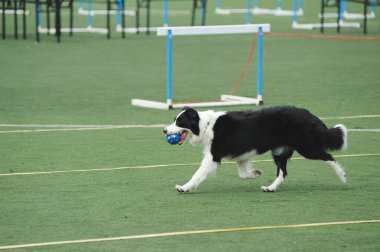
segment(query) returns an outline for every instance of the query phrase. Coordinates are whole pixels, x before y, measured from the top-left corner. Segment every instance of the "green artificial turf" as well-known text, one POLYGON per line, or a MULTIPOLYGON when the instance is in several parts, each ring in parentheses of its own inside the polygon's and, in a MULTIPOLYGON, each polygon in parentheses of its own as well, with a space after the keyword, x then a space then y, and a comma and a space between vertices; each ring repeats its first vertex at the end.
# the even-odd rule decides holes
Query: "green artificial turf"
MULTIPOLYGON (((166 142, 161 127, 84 130, 30 131, 47 128, 22 126, 0 127, 0 246, 29 243, 123 236, 167 232, 342 221, 380 219, 379 186, 380 132, 349 132, 347 151, 333 153, 347 171, 348 183, 342 184, 328 165, 320 161, 298 160, 299 154, 289 164, 289 176, 276 193, 262 193, 259 186, 270 184, 275 177, 275 168, 269 153, 256 158, 254 166, 264 171, 264 176, 255 180, 240 180, 235 164, 225 160, 216 177, 208 180, 191 194, 178 194, 174 185, 186 183, 197 169, 203 150, 189 145, 171 146, 166 142), (45 174, 3 176, 26 172, 58 172, 45 174)), ((0 42, 0 124, 37 125, 167 125, 179 111, 163 111, 130 106, 132 97, 165 102, 166 60, 166 40, 153 34, 128 35, 124 40, 114 31, 110 40, 99 34, 76 34, 72 37, 64 34, 59 45, 53 36, 41 35, 41 43, 34 43, 33 14, 28 19, 28 37, 26 41, 12 39, 12 17, 7 17, 7 39, 0 42)), ((323 119, 329 127, 341 122, 351 129, 380 129, 380 117, 352 119, 336 117, 380 114, 380 100, 379 41, 351 41, 308 38, 288 38, 265 34, 264 39, 264 106, 289 105, 304 107, 323 119)), ((365 224, 204 234, 28 248, 17 251, 247 251, 379 251, 380 224, 365 224)), ((175 101, 202 101, 217 100, 220 95, 230 91, 244 69, 254 35, 225 35, 219 36, 175 37, 173 41, 173 93, 175 101)), ((255 23, 271 23, 273 32, 319 35, 319 31, 291 30, 291 17, 253 16, 255 23)), ((256 96, 256 59, 254 54, 253 60, 236 94, 247 96, 256 96)), ((208 2, 207 24, 245 24, 245 15, 218 16, 214 13, 215 1, 208 2)), ((319 1, 305 1, 305 14, 298 22, 318 22, 319 1)), ((379 36, 379 8, 376 9, 377 20, 369 20, 369 36, 379 36)), ((187 25, 190 21, 190 15, 172 15, 169 21, 174 25, 187 25)), ((364 36, 361 29, 344 28, 339 36, 364 36)), ((172 9, 190 10, 190 1, 173 1, 172 9)), ((224 7, 244 8, 244 1, 227 1, 222 1, 224 7)), ((211 109, 227 110, 258 109, 262 107, 241 106, 211 109)), ((153 14, 152 25, 162 25, 162 14, 153 14)), ((106 18, 94 16, 95 25, 104 27, 106 18)), ((85 17, 76 17, 76 27, 85 25, 85 17)), ((264 7, 275 6, 275 1, 261 1, 264 7)), ((127 17, 127 26, 134 27, 134 17, 127 17)), ((326 35, 338 35, 334 29, 326 29, 326 35)), ((162 8, 162 1, 153 1, 154 8, 162 8)), ((361 7, 353 4, 351 11, 361 12, 361 7)), ((284 8, 291 9, 291 1, 284 1, 284 8)), ((134 2, 127 2, 127 7, 134 7, 134 2)))

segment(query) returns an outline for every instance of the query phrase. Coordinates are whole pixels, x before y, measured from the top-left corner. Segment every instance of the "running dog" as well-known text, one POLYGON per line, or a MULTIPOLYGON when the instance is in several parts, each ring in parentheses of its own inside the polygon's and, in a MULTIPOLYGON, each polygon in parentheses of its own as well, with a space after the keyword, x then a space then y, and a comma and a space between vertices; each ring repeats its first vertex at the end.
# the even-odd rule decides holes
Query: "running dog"
POLYGON ((341 124, 329 128, 318 118, 305 109, 288 106, 278 106, 255 111, 223 112, 208 111, 200 112, 188 107, 184 108, 175 118, 174 122, 162 131, 166 134, 173 134, 179 132, 183 135, 179 144, 184 143, 187 135, 192 145, 203 145, 204 156, 200 167, 186 184, 175 187, 178 192, 189 192, 196 189, 204 180, 211 176, 215 175, 217 169, 220 165, 223 158, 237 161, 239 177, 243 179, 257 178, 264 173, 260 170, 255 170, 252 165, 251 159, 270 150, 277 168, 277 175, 272 185, 260 187, 265 192, 273 192, 277 190, 287 175, 287 161, 291 158, 294 150, 307 159, 321 160, 330 165, 342 182, 346 183, 346 173, 339 163, 330 155, 327 151, 345 149, 347 145, 347 128, 341 124))

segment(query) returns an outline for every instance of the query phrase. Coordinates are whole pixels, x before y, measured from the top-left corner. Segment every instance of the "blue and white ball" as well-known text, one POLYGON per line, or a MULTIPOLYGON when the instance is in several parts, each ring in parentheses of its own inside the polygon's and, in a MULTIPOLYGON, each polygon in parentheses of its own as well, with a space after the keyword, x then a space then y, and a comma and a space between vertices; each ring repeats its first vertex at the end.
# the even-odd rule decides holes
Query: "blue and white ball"
POLYGON ((180 142, 181 138, 181 133, 177 133, 173 134, 170 134, 166 135, 167 142, 171 144, 172 145, 178 144, 180 142))

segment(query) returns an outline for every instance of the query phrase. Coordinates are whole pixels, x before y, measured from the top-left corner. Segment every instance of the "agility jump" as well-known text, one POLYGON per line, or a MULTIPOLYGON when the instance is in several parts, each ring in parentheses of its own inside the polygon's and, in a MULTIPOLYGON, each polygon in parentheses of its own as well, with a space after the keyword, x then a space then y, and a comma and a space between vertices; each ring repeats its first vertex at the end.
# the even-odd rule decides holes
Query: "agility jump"
MULTIPOLYGON (((250 13, 254 15, 264 15, 285 16, 293 16, 293 10, 284 10, 282 6, 283 6, 283 1, 281 0, 277 0, 276 3, 276 7, 273 9, 264 8, 260 8, 260 1, 258 0, 254 0, 253 3, 253 9, 252 6, 252 0, 246 0, 246 8, 236 9, 221 8, 221 0, 216 0, 216 4, 215 13, 218 14, 222 15, 239 14, 250 13)), ((302 8, 303 4, 303 0, 299 0, 301 1, 300 8, 298 11, 297 15, 303 15, 303 10, 302 8)))
MULTIPOLYGON (((113 10, 111 8, 111 0, 107 0, 105 3, 107 8, 107 10, 103 13, 107 15, 107 27, 103 28, 93 27, 93 16, 98 15, 97 10, 92 9, 92 0, 87 0, 87 10, 83 10, 83 0, 79 2, 81 10, 79 10, 79 14, 87 14, 87 27, 73 27, 72 13, 71 11, 70 23, 70 27, 66 28, 62 27, 59 28, 60 32, 69 33, 71 35, 74 33, 95 33, 106 34, 108 39, 110 37, 110 15, 113 10)), ((50 34, 56 33, 56 28, 50 28, 50 25, 46 28, 42 27, 41 8, 38 0, 37 3, 38 27, 38 31, 41 33, 46 33, 50 34)), ((118 0, 118 11, 124 9, 124 0, 118 0)), ((124 33, 123 36, 124 38, 124 33)))
POLYGON ((159 36, 167 36, 167 79, 166 102, 167 103, 154 101, 138 99, 132 99, 132 105, 149 108, 162 109, 166 109, 181 108, 190 104, 193 107, 227 106, 238 105, 259 105, 263 104, 262 85, 263 87, 263 32, 270 32, 270 24, 254 24, 248 25, 231 25, 209 26, 177 27, 163 27, 158 29, 157 34, 159 36), (233 34, 242 34, 245 33, 257 33, 258 35, 257 49, 258 53, 257 82, 257 93, 256 98, 245 97, 230 95, 221 95, 221 100, 216 102, 182 103, 173 103, 172 82, 172 40, 173 36, 204 35, 233 34))
MULTIPOLYGON (((358 13, 350 13, 349 10, 349 1, 345 0, 343 1, 341 1, 341 6, 340 15, 345 19, 362 19, 364 18, 364 14, 358 13)), ((370 13, 367 13, 366 18, 368 19, 372 19, 376 17, 375 12, 376 4, 376 0, 370 0, 371 6, 371 8, 370 13)), ((319 15, 319 18, 337 18, 339 17, 338 13, 334 12, 332 13, 324 13, 323 16, 321 12, 319 15)))
POLYGON ((151 32, 156 32, 158 27, 150 27, 150 17, 151 13, 163 14, 163 26, 169 26, 169 14, 179 15, 183 15, 192 14, 191 21, 191 25, 194 25, 195 21, 195 13, 197 8, 197 1, 201 1, 201 22, 203 26, 205 24, 206 12, 206 0, 193 0, 193 7, 192 11, 186 10, 169 10, 169 0, 163 0, 163 9, 151 9, 151 0, 137 0, 135 9, 126 9, 125 4, 126 0, 114 0, 117 5, 117 9, 92 9, 92 0, 87 0, 87 9, 84 4, 85 0, 79 0, 79 8, 78 13, 81 15, 87 15, 88 22, 88 26, 86 29, 78 30, 80 32, 86 32, 87 31, 104 33, 105 32, 98 28, 92 28, 92 17, 96 15, 116 15, 117 26, 116 27, 116 32, 127 33, 136 33, 145 32, 148 34, 151 32), (125 27, 124 16, 134 16, 136 21, 136 27, 129 28, 125 27), (146 9, 146 27, 140 27, 140 15, 142 9, 146 9))
POLYGON ((332 22, 326 23, 324 22, 324 18, 328 16, 324 13, 320 13, 319 16, 321 18, 321 22, 317 23, 307 23, 301 24, 298 22, 297 5, 297 0, 292 0, 294 1, 294 5, 292 27, 294 29, 299 29, 310 30, 320 28, 322 32, 324 27, 325 28, 332 28, 345 27, 356 28, 360 28, 360 24, 359 23, 349 22, 344 22, 343 10, 344 9, 340 7, 343 6, 343 0, 339 0, 338 5, 339 10, 338 11, 334 16, 338 18, 338 22, 332 22))

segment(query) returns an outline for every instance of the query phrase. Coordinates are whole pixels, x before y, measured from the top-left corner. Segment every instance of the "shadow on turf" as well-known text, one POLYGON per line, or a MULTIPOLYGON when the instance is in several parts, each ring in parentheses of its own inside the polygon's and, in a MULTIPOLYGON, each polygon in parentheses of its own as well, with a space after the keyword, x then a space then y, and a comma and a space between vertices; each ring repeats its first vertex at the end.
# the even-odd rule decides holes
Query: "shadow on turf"
POLYGON ((189 193, 177 193, 180 195, 189 196, 193 196, 207 194, 223 194, 227 195, 234 194, 242 194, 249 193, 254 195, 261 194, 275 195, 280 194, 290 194, 301 195, 305 194, 309 195, 312 193, 324 192, 338 193, 341 191, 352 191, 356 189, 348 184, 342 184, 338 182, 335 184, 320 183, 310 184, 293 184, 285 184, 276 192, 270 193, 266 193, 261 191, 260 186, 256 185, 248 185, 243 183, 240 185, 234 184, 229 186, 227 185, 222 186, 218 185, 204 185, 196 190, 189 193))

